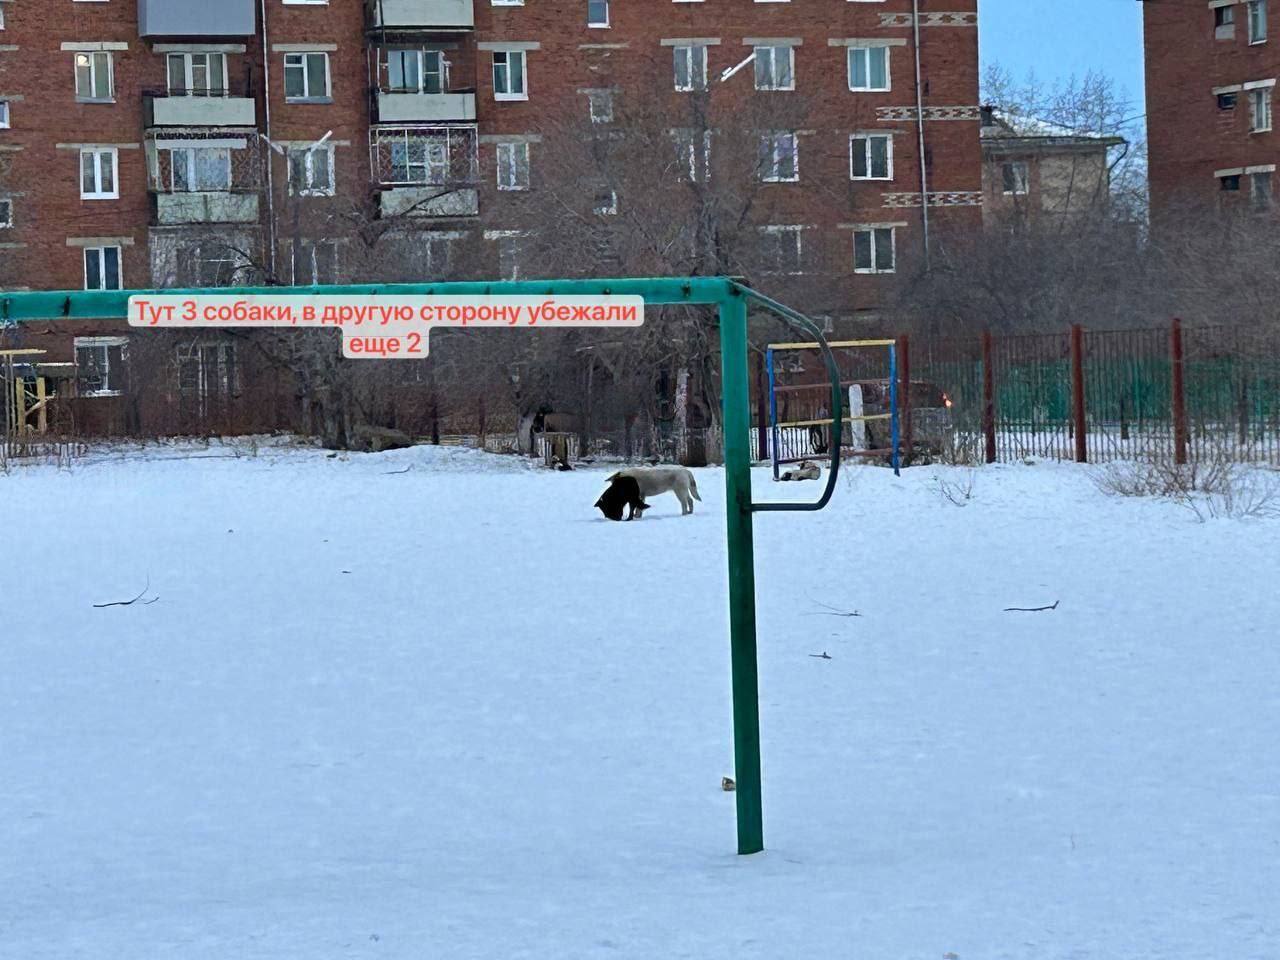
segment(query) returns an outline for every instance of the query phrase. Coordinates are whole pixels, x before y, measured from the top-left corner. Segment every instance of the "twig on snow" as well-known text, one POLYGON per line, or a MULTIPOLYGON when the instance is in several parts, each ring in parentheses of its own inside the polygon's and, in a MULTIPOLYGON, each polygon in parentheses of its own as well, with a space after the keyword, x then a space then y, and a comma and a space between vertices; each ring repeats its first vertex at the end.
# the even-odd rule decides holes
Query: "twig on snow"
POLYGON ((819 606, 826 608, 824 611, 812 611, 806 615, 826 615, 844 617, 862 617, 861 613, 857 611, 844 611, 820 601, 813 600, 813 598, 809 598, 811 601, 819 606))
POLYGON ((1055 610, 1061 601, 1055 601, 1052 605, 1030 608, 1022 608, 1016 607, 1004 608, 1004 612, 1038 612, 1055 610))
POLYGON ((123 601, 116 601, 98 604, 93 604, 93 608, 105 608, 119 606, 129 606, 141 600, 143 605, 149 605, 157 601, 160 598, 157 596, 147 600, 142 599, 149 589, 149 576, 143 589, 140 593, 131 599, 123 601))
POLYGON ((834 659, 824 650, 821 654, 809 654, 808 656, 812 658, 816 658, 820 659, 829 660, 834 659))
POLYGON ((384 475, 396 475, 403 474, 407 473, 411 471, 413 465, 411 463, 402 470, 384 471, 384 475))

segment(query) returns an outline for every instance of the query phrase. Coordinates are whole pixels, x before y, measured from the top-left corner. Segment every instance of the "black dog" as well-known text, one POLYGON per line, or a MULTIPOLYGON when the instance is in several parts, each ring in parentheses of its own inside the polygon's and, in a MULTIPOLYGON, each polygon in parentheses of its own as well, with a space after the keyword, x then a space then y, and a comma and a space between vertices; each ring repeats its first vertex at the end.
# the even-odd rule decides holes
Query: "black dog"
POLYGON ((595 504, 605 516, 614 521, 623 521, 623 506, 629 507, 627 520, 640 517, 647 506, 640 494, 638 482, 633 477, 618 477, 613 479, 609 487, 600 497, 595 504))

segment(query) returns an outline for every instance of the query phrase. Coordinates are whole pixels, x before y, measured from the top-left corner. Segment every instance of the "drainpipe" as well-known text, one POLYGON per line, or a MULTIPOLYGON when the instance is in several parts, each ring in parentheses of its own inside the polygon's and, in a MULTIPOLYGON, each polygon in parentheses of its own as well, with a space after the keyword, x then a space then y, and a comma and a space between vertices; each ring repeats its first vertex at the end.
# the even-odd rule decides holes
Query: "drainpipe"
MULTIPOLYGON (((272 279, 276 279, 277 237, 277 229, 274 199, 274 166, 271 155, 272 151, 268 150, 266 158, 268 223, 268 237, 269 241, 267 261, 272 279)), ((260 0, 260 11, 262 20, 263 72, 265 133, 268 143, 272 143, 271 110, 270 49, 268 33, 267 8, 266 0, 260 0)))
POLYGON ((913 0, 913 16, 916 98, 922 207, 923 244, 926 271, 930 266, 929 216, 928 199, 928 177, 926 166, 925 126, 922 79, 919 0, 913 0))

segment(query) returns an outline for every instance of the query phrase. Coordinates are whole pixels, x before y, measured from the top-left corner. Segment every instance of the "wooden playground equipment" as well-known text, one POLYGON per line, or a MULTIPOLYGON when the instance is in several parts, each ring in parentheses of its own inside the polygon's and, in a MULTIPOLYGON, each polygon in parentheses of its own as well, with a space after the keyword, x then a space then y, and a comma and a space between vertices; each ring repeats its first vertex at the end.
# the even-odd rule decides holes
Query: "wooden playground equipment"
POLYGON ((3 431, 0 435, 0 454, 16 456, 26 452, 35 444, 43 443, 50 431, 51 401, 57 396, 59 383, 74 379, 75 364, 43 362, 39 359, 47 354, 46 350, 31 348, 0 350, 0 404, 3 408, 3 431))

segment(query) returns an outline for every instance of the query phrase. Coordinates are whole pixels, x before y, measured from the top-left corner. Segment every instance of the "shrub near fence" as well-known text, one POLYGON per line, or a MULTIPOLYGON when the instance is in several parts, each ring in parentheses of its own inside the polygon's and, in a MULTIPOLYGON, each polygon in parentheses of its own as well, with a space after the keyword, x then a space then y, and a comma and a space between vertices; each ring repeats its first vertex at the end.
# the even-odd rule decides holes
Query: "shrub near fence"
POLYGON ((958 437, 972 442, 991 461, 1009 461, 1029 457, 1102 461, 1125 459, 1203 459, 1224 454, 1239 462, 1280 463, 1280 332, 1233 328, 1184 328, 1177 322, 1163 328, 1096 332, 1077 327, 1059 334, 1006 336, 989 335, 931 341, 911 339, 909 360, 912 378, 934 382, 953 400, 952 417, 958 437))

